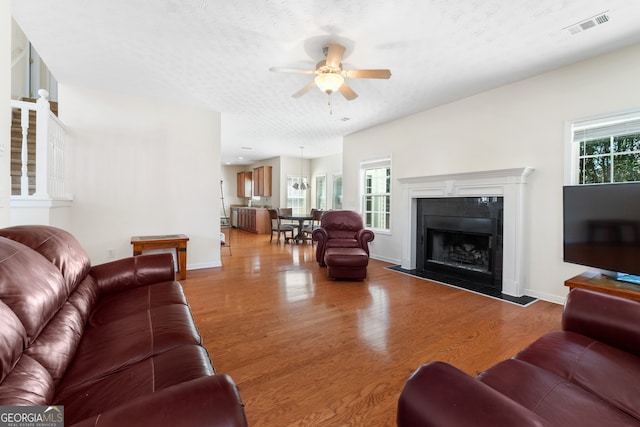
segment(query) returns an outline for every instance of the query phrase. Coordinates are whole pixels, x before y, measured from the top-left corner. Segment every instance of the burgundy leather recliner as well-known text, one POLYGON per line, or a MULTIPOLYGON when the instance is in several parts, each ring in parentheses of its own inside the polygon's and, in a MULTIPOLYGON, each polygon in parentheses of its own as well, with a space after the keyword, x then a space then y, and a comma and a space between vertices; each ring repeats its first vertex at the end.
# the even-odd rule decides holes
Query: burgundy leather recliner
POLYGON ((399 427, 439 426, 640 426, 640 302, 584 289, 573 289, 569 294, 563 315, 563 329, 545 334, 516 355, 493 366, 474 378, 452 366, 442 362, 432 362, 422 366, 408 379, 399 399, 397 421, 399 427))
POLYGON ((353 279, 360 280, 366 278, 366 269, 369 257, 369 250, 368 243, 374 240, 375 235, 371 230, 365 229, 361 213, 349 210, 332 210, 323 213, 319 227, 313 230, 312 235, 313 240, 317 241, 316 259, 321 267, 328 267, 328 277, 336 279, 353 279))
POLYGON ((65 231, 50 226, 16 226, 0 230, 0 405, 35 406, 64 405, 65 426, 111 426, 148 425, 193 426, 247 426, 244 408, 236 387, 229 376, 216 374, 196 328, 181 284, 176 282, 171 254, 160 254, 131 257, 92 267, 86 253, 74 237, 65 231))

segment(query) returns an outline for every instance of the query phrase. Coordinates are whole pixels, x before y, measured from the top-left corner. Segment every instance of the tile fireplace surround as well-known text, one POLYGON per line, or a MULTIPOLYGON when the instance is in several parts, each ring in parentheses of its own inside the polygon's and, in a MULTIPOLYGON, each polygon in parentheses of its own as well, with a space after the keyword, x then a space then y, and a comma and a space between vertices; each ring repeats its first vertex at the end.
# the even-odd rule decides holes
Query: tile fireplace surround
POLYGON ((502 293, 516 297, 523 296, 525 287, 524 262, 524 223, 526 211, 525 204, 526 177, 535 169, 527 167, 464 173, 402 178, 398 180, 402 186, 402 225, 402 269, 416 269, 417 199, 451 197, 504 197, 504 229, 502 293))

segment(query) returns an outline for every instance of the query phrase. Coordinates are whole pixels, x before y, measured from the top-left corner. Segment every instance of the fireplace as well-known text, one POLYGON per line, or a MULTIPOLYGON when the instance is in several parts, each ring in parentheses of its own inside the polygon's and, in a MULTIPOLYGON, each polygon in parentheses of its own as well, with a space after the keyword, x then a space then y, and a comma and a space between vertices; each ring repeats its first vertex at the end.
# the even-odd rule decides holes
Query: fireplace
POLYGON ((502 292, 503 216, 503 197, 456 197, 454 198, 431 198, 419 199, 417 208, 416 271, 442 273, 455 279, 468 280, 490 287, 497 292, 502 292))
MULTIPOLYGON (((401 268, 405 270, 417 270, 419 262, 426 262, 426 255, 429 250, 425 243, 419 244, 420 240, 428 237, 426 232, 421 232, 426 221, 425 214, 418 215, 418 207, 424 200, 468 198, 485 200, 502 199, 503 207, 497 215, 477 215, 475 211, 461 210, 457 216, 465 218, 477 218, 482 217, 490 219, 491 227, 496 227, 498 235, 488 239, 489 251, 489 265, 487 272, 473 271, 476 267, 468 268, 468 274, 486 278, 489 271, 493 277, 493 285, 501 287, 503 295, 518 297, 525 295, 526 279, 524 264, 526 243, 525 223, 526 205, 526 188, 527 178, 533 169, 527 167, 517 168, 425 176, 405 177, 397 179, 402 186, 402 249, 401 268), (494 280, 501 280, 501 284, 496 284, 494 280), (502 253, 495 247, 499 244, 502 253)), ((446 216, 441 213, 428 211, 426 216, 446 216)), ((486 232, 470 232, 484 239, 486 232)), ((467 247, 478 242, 466 242, 467 247)), ((454 235, 458 232, 454 229, 450 230, 454 235)), ((441 268, 450 268, 446 265, 441 268)))

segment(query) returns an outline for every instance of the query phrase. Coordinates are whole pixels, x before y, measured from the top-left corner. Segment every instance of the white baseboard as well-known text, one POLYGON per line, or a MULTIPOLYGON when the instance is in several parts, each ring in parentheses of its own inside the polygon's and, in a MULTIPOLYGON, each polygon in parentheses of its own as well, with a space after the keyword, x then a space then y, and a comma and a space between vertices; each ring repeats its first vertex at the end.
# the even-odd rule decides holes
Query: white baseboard
POLYGON ((209 268, 213 268, 222 267, 222 262, 220 261, 215 261, 213 262, 202 263, 192 264, 188 264, 187 267, 187 271, 192 270, 204 269, 209 268))
POLYGON ((370 254, 370 258, 373 259, 381 261, 390 263, 396 265, 400 264, 402 262, 398 259, 391 259, 383 257, 378 256, 376 255, 370 254))
POLYGON ((565 304, 566 296, 561 296, 537 291, 530 289, 525 289, 525 295, 549 302, 558 304, 563 305, 565 304))

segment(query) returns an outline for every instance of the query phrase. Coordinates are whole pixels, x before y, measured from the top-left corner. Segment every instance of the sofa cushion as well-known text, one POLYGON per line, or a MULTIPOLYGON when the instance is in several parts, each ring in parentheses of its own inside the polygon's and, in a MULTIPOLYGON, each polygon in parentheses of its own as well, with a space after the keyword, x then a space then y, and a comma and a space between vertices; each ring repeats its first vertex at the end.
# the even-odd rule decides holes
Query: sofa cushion
POLYGON ((53 316, 62 306, 68 298, 61 273, 46 259, 36 252, 21 244, 0 236, 0 298, 16 315, 24 327, 28 338, 27 345, 31 344, 53 316))
POLYGON ((72 304, 78 311, 82 320, 83 324, 87 323, 92 312, 97 303, 99 297, 95 282, 92 276, 87 276, 76 288, 74 292, 68 297, 68 303, 72 304))
POLYGON ((363 221, 362 217, 358 212, 347 210, 326 211, 321 218, 321 227, 328 231, 330 238, 351 237, 349 238, 354 238, 358 230, 363 229, 363 221))
POLYGON ((131 401, 137 398, 180 383, 205 376, 211 375, 215 373, 204 348, 197 345, 187 345, 177 347, 166 352, 131 365, 120 371, 74 386, 59 390, 54 398, 54 402, 65 406, 65 414, 69 414, 66 420, 69 424, 100 413, 131 401))
POLYGON ((89 257, 76 238, 66 231, 54 227, 42 225, 30 225, 28 226, 17 226, 0 229, 0 235, 21 243, 39 253, 58 269, 64 278, 67 296, 69 295, 88 273, 90 268, 89 257))
POLYGON ((118 320, 103 325, 87 327, 73 362, 59 386, 63 389, 101 377, 123 369, 133 364, 181 345, 200 344, 201 340, 188 307, 181 304, 173 304, 139 312, 118 320))
POLYGON ((108 294, 100 299, 94 310, 91 314, 89 321, 92 325, 102 325, 138 312, 169 304, 181 304, 186 305, 187 301, 180 283, 171 281, 158 283, 148 286, 143 286, 129 290, 124 293, 108 294))
POLYGON ((75 354, 82 336, 84 328, 84 324, 78 311, 73 305, 66 303, 50 321, 30 347, 25 350, 25 354, 27 354, 44 366, 53 378, 54 383, 58 383, 64 374, 75 354))
POLYGON ((13 311, 0 300, 0 382, 2 382, 9 372, 12 370, 22 354, 27 339, 25 329, 13 311))
POLYGON ((23 355, 20 359, 15 367, 6 377, 0 386, 0 406, 42 406, 49 405, 53 398, 54 392, 54 382, 49 373, 45 368, 36 361, 27 355, 23 355))
POLYGON ((571 332, 557 331, 544 335, 514 357, 553 373, 577 385, 611 404, 640 419, 639 393, 640 375, 640 358, 632 354, 610 346, 582 335, 571 332))
POLYGON ((359 248, 361 247, 357 239, 351 238, 332 238, 327 241, 326 248, 359 248))
POLYGON ((626 413, 607 403, 576 385, 557 375, 523 361, 515 359, 510 359, 498 363, 479 375, 478 379, 499 392, 509 397, 555 425, 564 426, 575 425, 600 427, 604 425, 627 426, 638 426, 637 421, 626 413))

